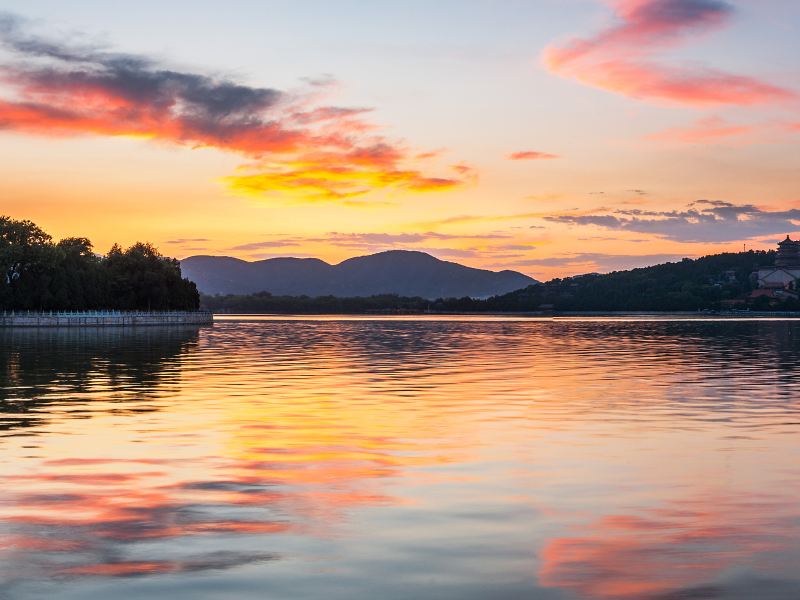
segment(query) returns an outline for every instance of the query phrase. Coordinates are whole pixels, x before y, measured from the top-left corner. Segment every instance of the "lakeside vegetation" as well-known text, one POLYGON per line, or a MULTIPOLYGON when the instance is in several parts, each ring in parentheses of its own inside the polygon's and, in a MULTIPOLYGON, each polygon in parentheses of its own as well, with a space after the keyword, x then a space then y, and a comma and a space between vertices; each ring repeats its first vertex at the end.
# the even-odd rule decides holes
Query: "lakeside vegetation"
POLYGON ((750 275, 761 266, 772 265, 775 259, 775 251, 749 251, 737 253, 726 253, 607 274, 592 274, 557 279, 486 299, 456 298, 429 300, 424 298, 389 295, 344 298, 340 297, 276 296, 266 292, 249 295, 201 295, 201 306, 215 312, 250 313, 351 314, 389 312, 530 312, 548 310, 563 312, 578 311, 681 311, 722 310, 732 308, 760 310, 800 310, 800 301, 786 300, 778 304, 768 298, 749 299, 748 295, 756 286, 750 275))
MULTIPOLYGON (((490 310, 530 310, 534 307, 565 311, 678 311, 721 310, 727 308, 750 308, 762 310, 770 308, 770 299, 762 298, 749 301, 748 296, 757 284, 751 276, 759 267, 774 264, 775 251, 749 251, 737 253, 725 253, 630 270, 613 272, 608 274, 590 274, 569 278, 555 279, 540 286, 533 286, 501 296, 489 299, 486 303, 490 310)), ((796 311, 796 303, 787 302, 780 309, 796 311)))
POLYGON ((754 251, 720 254, 607 274, 591 274, 556 279, 485 299, 467 297, 430 299, 387 294, 362 297, 310 296, 281 296, 263 292, 247 295, 200 295, 194 283, 182 277, 179 261, 164 256, 150 243, 137 243, 124 250, 115 244, 106 255, 95 254, 90 240, 78 236, 57 241, 33 223, 0 216, 0 310, 195 310, 200 307, 222 313, 272 313, 331 314, 451 312, 533 312, 542 311, 575 312, 691 311, 748 308, 755 310, 800 310, 799 299, 749 298, 756 284, 751 275, 758 267, 772 265, 775 259, 774 251, 754 251))
POLYGON ((106 255, 95 255, 90 239, 79 237, 66 238, 56 242, 33 222, 0 216, 0 310, 86 310, 103 309, 126 310, 196 310, 199 306, 199 295, 195 284, 181 277, 179 261, 164 256, 150 243, 137 243, 124 250, 116 244, 106 255))

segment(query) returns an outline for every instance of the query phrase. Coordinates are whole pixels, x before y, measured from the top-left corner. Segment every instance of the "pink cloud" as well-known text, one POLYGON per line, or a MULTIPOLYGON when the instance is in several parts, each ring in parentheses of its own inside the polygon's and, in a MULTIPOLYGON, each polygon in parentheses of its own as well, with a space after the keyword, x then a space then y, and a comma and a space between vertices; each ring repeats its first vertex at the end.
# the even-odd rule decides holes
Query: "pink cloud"
POLYGON ((710 116, 699 120, 687 127, 679 127, 667 129, 648 136, 644 139, 652 141, 660 141, 697 144, 702 143, 712 143, 756 132, 758 127, 750 125, 736 125, 716 116, 710 116))
POLYGON ((679 46, 690 36, 711 31, 724 25, 733 13, 733 7, 723 0, 619 0, 612 3, 618 23, 589 38, 577 38, 561 45, 551 45, 542 53, 545 68, 556 74, 574 79, 584 84, 638 99, 654 100, 689 105, 750 105, 784 101, 797 97, 792 91, 749 76, 730 73, 708 67, 676 66, 663 64, 652 58, 658 51, 679 46))
POLYGON ((543 160, 561 158, 557 155, 543 152, 533 151, 518 151, 509 155, 507 159, 514 160, 543 160))
POLYGON ((705 594, 701 592, 720 580, 722 574, 740 568, 757 566, 767 571, 775 564, 775 556, 784 554, 793 541, 797 526, 787 515, 788 506, 766 500, 740 501, 710 495, 709 497, 676 499, 665 505, 635 514, 607 514, 561 537, 550 538, 542 549, 539 578, 545 586, 573 591, 583 598, 598 600, 719 597, 724 594, 705 594))
POLYGON ((735 138, 736 144, 748 144, 769 141, 778 141, 787 135, 795 134, 800 132, 800 123, 787 122, 782 120, 776 120, 753 124, 736 124, 717 116, 709 116, 697 120, 688 126, 669 128, 646 136, 644 140, 676 143, 703 144, 724 142, 735 138))

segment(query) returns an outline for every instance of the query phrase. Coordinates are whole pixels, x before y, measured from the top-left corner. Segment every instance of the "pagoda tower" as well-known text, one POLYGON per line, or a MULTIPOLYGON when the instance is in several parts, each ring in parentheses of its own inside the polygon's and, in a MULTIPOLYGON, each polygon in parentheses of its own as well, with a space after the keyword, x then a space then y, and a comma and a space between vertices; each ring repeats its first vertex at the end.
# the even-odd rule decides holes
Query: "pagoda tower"
POLYGON ((791 240, 789 236, 787 235, 786 239, 779 243, 778 246, 777 256, 775 262, 775 267, 800 267, 800 241, 791 240))

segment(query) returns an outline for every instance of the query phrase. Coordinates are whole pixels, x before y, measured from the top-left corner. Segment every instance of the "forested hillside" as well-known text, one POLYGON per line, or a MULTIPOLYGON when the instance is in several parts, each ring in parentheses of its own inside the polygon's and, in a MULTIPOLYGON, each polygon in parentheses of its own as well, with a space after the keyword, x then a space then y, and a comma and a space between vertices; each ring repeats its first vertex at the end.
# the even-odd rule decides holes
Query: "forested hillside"
POLYGON ((734 307, 761 309, 800 310, 800 302, 788 300, 777 305, 766 297, 751 302, 746 299, 754 285, 750 275, 759 267, 774 264, 775 252, 750 251, 739 253, 726 253, 608 274, 591 274, 554 280, 483 300, 466 297, 429 300, 419 297, 405 297, 397 295, 380 295, 356 298, 337 297, 281 296, 264 293, 245 295, 202 296, 203 307, 219 312, 306 313, 422 312, 429 311, 454 312, 528 312, 545 310, 564 311, 681 311, 716 310, 734 307))
POLYGON ((722 308, 731 301, 744 298, 753 288, 751 275, 758 267, 773 264, 776 253, 772 251, 749 251, 740 253, 725 253, 642 268, 605 274, 591 274, 562 279, 555 279, 544 284, 527 288, 489 299, 486 308, 490 310, 514 311, 547 308, 562 311, 685 311, 722 308))

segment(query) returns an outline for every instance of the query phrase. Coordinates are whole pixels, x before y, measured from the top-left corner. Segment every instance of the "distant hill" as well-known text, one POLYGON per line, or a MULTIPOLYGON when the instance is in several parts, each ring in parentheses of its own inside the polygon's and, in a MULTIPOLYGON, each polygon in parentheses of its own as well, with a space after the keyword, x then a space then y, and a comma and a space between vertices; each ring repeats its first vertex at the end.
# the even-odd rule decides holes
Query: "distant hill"
POLYGON ((725 253, 630 270, 601 274, 590 274, 554 280, 494 297, 481 304, 481 309, 503 311, 525 311, 551 309, 558 311, 692 311, 704 309, 718 309, 745 298, 755 285, 750 275, 761 266, 773 265, 775 258, 775 251, 748 251, 737 253, 725 253))
POLYGON ((518 272, 507 270, 497 272, 464 266, 453 262, 443 261, 423 252, 394 250, 349 259, 335 265, 313 258, 276 258, 252 262, 230 257, 212 256, 193 256, 180 261, 184 276, 195 282, 199 290, 206 294, 250 294, 264 291, 281 296, 315 296, 364 297, 383 294, 393 294, 426 298, 470 297, 481 298, 502 294, 538 283, 535 279, 518 272))
POLYGON ((727 253, 605 274, 589 274, 552 280, 483 299, 455 295, 435 299, 387 294, 353 297, 303 297, 264 293, 218 296, 201 295, 201 305, 215 312, 325 314, 371 313, 476 312, 596 311, 600 312, 653 311, 658 312, 739 309, 800 311, 800 300, 784 299, 780 301, 761 296, 750 298, 750 293, 757 284, 751 274, 760 267, 772 265, 776 256, 775 252, 749 251, 740 253, 727 253))

